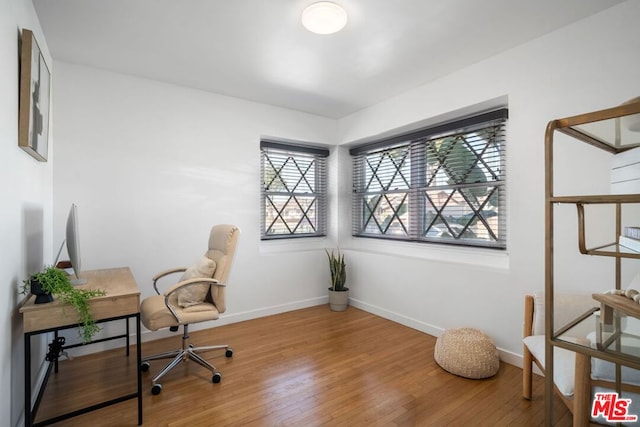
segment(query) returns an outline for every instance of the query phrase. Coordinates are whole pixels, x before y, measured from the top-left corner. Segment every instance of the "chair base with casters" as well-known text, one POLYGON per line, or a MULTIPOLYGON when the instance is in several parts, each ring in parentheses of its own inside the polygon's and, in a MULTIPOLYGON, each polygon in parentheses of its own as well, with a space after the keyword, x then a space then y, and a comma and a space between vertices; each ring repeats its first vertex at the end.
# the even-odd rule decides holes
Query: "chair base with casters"
POLYGON ((233 350, 227 345, 218 345, 195 347, 189 343, 188 325, 184 324, 183 327, 182 348, 179 350, 175 350, 157 354, 147 357, 142 360, 141 368, 143 372, 147 372, 150 367, 149 361, 165 359, 172 359, 152 380, 152 395, 158 395, 162 390, 162 384, 159 382, 161 378, 182 362, 187 362, 189 359, 212 372, 212 383, 219 383, 223 377, 213 364, 211 364, 199 355, 198 353, 217 350, 225 350, 225 357, 230 358, 233 356, 233 350))
POLYGON ((152 331, 167 328, 175 332, 182 326, 183 331, 181 348, 142 358, 141 371, 149 371, 151 360, 170 359, 169 363, 152 379, 152 394, 157 395, 162 391, 161 379, 174 368, 190 360, 211 371, 213 383, 220 383, 222 376, 215 367, 203 358, 199 353, 216 350, 224 350, 226 358, 233 357, 233 350, 227 345, 213 345, 196 347, 189 343, 189 324, 205 322, 216 320, 226 311, 225 290, 240 231, 238 227, 226 223, 212 227, 209 239, 208 250, 189 268, 181 267, 164 271, 153 277, 153 286, 156 294, 145 298, 140 305, 141 321, 146 328, 152 331), (179 281, 161 292, 158 286, 160 280, 165 280, 177 273, 183 273, 179 281))

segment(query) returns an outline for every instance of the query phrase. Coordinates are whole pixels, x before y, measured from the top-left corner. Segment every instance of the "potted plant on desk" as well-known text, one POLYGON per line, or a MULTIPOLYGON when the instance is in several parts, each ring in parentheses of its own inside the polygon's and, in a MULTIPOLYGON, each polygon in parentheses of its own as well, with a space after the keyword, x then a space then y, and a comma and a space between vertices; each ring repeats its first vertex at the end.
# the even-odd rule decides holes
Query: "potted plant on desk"
POLYGON ((330 253, 325 250, 328 257, 331 276, 331 287, 328 288, 329 292, 329 306, 332 311, 344 311, 348 308, 349 288, 345 287, 346 279, 346 265, 344 259, 344 254, 340 254, 339 249, 336 256, 333 251, 330 253))
POLYGON ((75 288, 64 271, 51 266, 42 271, 34 274, 28 279, 23 282, 22 293, 26 294, 30 292, 36 296, 35 304, 47 303, 53 301, 52 295, 56 296, 62 301, 71 305, 77 312, 79 316, 79 322, 83 324, 80 329, 80 334, 84 343, 90 342, 92 337, 101 330, 94 320, 90 310, 88 300, 93 297, 106 295, 103 290, 83 289, 75 288))

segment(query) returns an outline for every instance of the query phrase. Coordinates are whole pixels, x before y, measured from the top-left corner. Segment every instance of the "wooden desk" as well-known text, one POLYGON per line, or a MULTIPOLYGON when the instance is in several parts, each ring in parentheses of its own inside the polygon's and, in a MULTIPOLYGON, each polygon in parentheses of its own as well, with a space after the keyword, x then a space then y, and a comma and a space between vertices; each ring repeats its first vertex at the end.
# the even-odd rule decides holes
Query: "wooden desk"
MULTIPOLYGON (((94 341, 99 342, 111 339, 126 338, 127 356, 129 352, 129 318, 136 318, 137 388, 137 392, 120 397, 47 420, 39 422, 35 425, 46 425, 129 399, 138 398, 138 425, 142 425, 142 397, 141 358, 140 319, 139 309, 140 301, 140 293, 129 267, 81 272, 80 277, 87 279, 87 283, 77 288, 105 290, 106 295, 93 298, 89 301, 90 309, 97 323, 126 319, 126 334, 94 341)), ((49 363, 46 375, 34 405, 32 407, 31 390, 31 336, 53 331, 57 337, 60 330, 78 327, 78 317, 74 308, 56 299, 52 303, 34 304, 35 296, 31 296, 19 310, 23 317, 23 328, 25 344, 25 425, 28 427, 33 425, 40 400, 53 366, 57 367, 57 360, 49 363)), ((64 348, 76 347, 72 345, 64 348)))

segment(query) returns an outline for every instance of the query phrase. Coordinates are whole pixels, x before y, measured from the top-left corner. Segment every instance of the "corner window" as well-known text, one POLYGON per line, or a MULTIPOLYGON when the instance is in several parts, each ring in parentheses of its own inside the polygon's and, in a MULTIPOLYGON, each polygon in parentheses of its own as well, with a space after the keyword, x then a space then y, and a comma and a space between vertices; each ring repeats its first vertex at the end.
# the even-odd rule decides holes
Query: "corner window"
POLYGON ((329 153, 328 149, 263 140, 260 145, 261 151, 261 240, 285 238, 323 236, 326 234, 327 160, 329 153))
POLYGON ((507 108, 490 112, 356 147, 351 150, 353 165, 353 211, 352 232, 354 236, 506 249, 506 159, 505 155, 507 108))

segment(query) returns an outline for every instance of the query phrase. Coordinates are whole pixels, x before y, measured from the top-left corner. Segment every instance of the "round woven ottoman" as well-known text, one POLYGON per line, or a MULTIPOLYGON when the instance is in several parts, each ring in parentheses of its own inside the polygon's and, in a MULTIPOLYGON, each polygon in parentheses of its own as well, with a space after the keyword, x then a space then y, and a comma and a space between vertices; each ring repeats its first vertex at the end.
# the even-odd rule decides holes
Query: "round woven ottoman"
POLYGON ((447 329, 436 341, 434 353, 435 361, 444 369, 453 374, 467 378, 478 379, 490 377, 498 373, 499 367, 499 355, 497 349, 490 338, 479 330, 471 328, 447 329))

